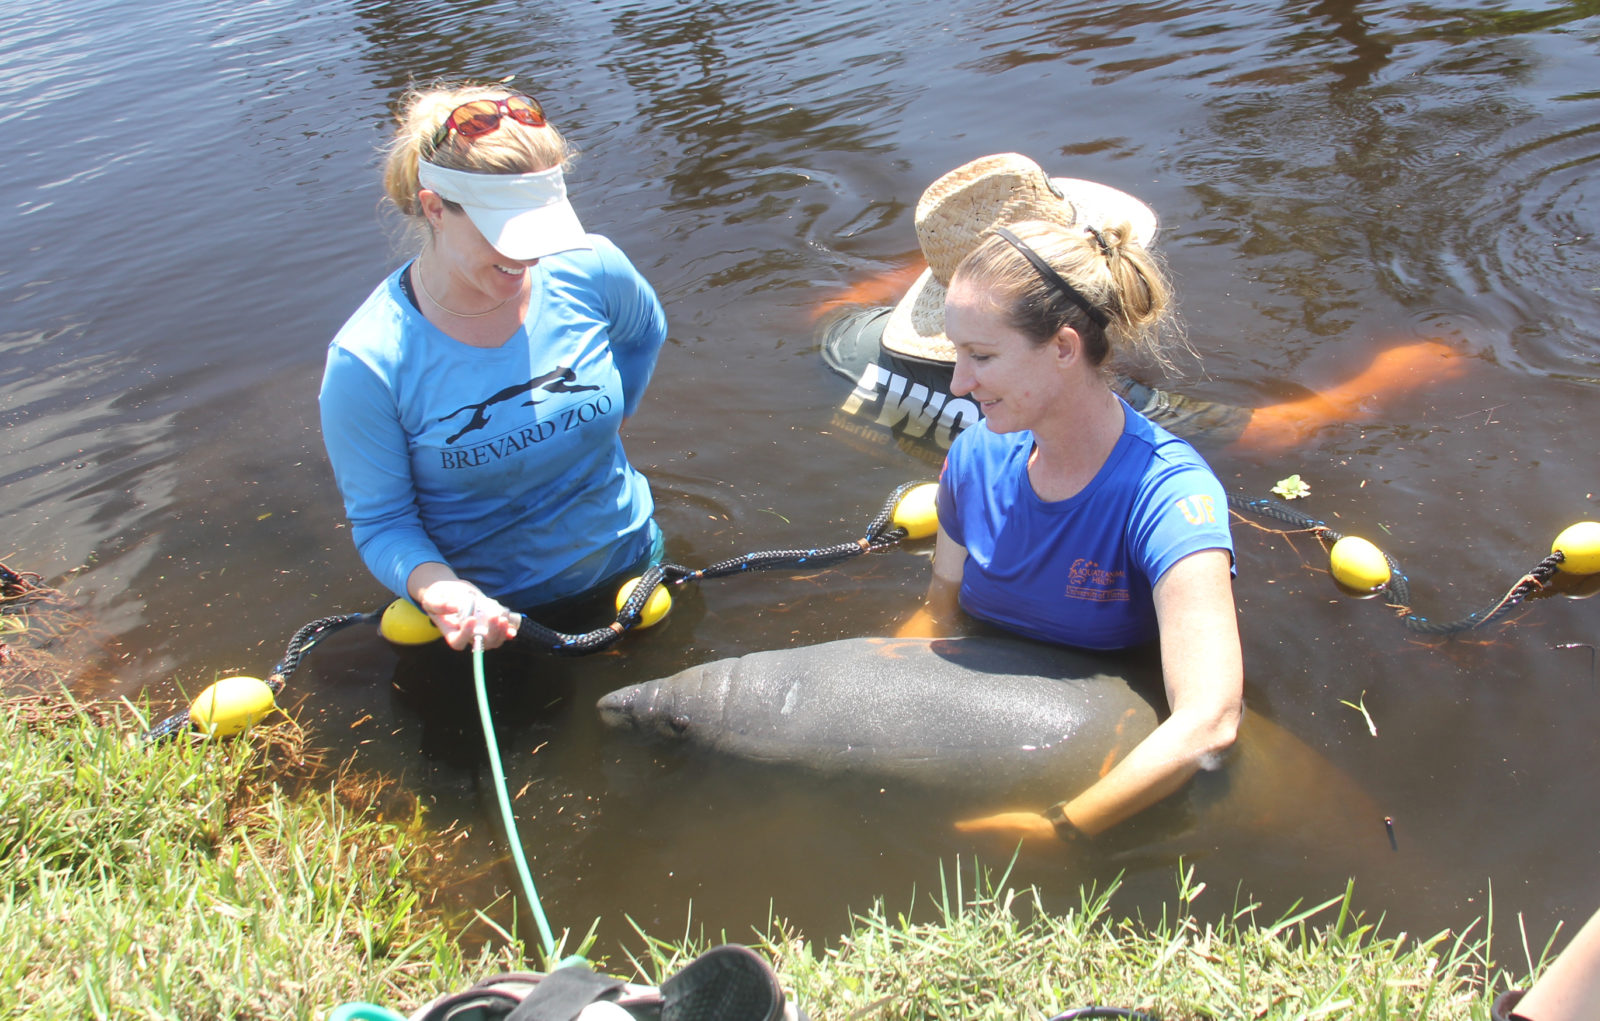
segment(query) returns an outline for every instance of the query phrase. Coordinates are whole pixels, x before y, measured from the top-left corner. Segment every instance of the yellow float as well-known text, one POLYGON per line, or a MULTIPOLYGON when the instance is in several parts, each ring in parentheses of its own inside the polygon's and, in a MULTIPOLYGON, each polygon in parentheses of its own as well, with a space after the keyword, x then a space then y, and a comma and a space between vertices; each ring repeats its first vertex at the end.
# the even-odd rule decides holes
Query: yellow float
MULTIPOLYGON (((658 623, 670 611, 672 604, 672 597, 666 586, 659 583, 644 604, 637 627, 646 628, 658 623)), ((616 608, 619 613, 643 577, 636 577, 623 584, 618 591, 615 602, 616 608)))
POLYGON ((441 634, 430 618, 407 599, 396 599, 382 612, 379 629, 382 636, 391 642, 402 645, 420 645, 442 638, 441 634))
POLYGON ((1552 552, 1560 551, 1564 557, 1559 569, 1567 573, 1582 575, 1600 573, 1600 522, 1582 521, 1569 526, 1559 534, 1552 545, 1552 552))
POLYGON ((201 692, 190 706, 190 722, 208 738, 232 736, 245 731, 259 722, 276 708, 274 692, 264 681, 253 677, 240 675, 221 678, 201 692))
POLYGON ((1362 592, 1373 592, 1389 583, 1391 576, 1391 570, 1387 559, 1379 548, 1366 539, 1355 536, 1345 536, 1336 541, 1329 553, 1331 573, 1338 582, 1351 589, 1362 592))
POLYGON ((937 483, 924 483, 914 487, 901 496, 893 511, 892 524, 905 530, 909 539, 921 539, 936 534, 938 527, 936 503, 938 488, 937 483))

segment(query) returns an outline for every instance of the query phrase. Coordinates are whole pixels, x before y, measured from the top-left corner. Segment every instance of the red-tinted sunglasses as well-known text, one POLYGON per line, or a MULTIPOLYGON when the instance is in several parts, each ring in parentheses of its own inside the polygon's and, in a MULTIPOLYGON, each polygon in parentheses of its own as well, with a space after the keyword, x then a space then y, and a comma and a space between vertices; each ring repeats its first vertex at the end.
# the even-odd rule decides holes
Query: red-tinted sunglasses
POLYGON ((543 127, 546 122, 540 103, 529 97, 518 94, 502 98, 473 100, 456 107, 430 138, 429 152, 434 151, 447 140, 451 131, 468 140, 479 138, 493 131, 500 125, 502 116, 508 116, 519 123, 532 127, 543 127))

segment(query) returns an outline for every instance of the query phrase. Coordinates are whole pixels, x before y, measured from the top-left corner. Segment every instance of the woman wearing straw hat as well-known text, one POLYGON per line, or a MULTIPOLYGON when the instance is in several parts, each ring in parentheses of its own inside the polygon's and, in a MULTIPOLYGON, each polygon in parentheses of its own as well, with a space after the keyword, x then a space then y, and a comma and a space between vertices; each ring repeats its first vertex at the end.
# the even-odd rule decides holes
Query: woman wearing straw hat
POLYGON ((535 100, 502 86, 431 86, 406 93, 383 173, 386 194, 422 231, 421 254, 383 280, 330 344, 321 395, 324 438, 359 551, 372 573, 390 589, 420 605, 456 649, 480 634, 491 649, 516 633, 511 607, 535 612, 613 587, 660 553, 649 484, 625 457, 618 430, 642 398, 666 334, 665 316, 653 290, 609 239, 585 232, 566 197, 563 170, 572 153, 535 100))
POLYGON ((1112 355, 1143 351, 1160 359, 1157 331, 1169 313, 1171 290, 1143 240, 1154 232, 1154 215, 1129 195, 1085 181, 1061 188, 1023 157, 1000 155, 970 164, 937 181, 918 205, 917 230, 932 267, 949 254, 947 289, 933 268, 917 300, 897 309, 887 329, 951 344, 955 353, 951 394, 982 409, 982 419, 955 439, 941 474, 933 578, 924 604, 902 633, 947 634, 966 615, 1039 640, 1094 649, 1127 649, 1158 641, 1171 715, 1092 787, 1041 813, 1016 812, 967 821, 963 829, 1062 839, 1099 833, 1181 788, 1197 770, 1214 765, 1234 739, 1242 707, 1242 660, 1231 591, 1232 549, 1223 487, 1190 445, 1139 415, 1111 388, 1105 366, 1112 355))
MULTIPOLYGON (((854 289, 850 295, 824 304, 821 353, 827 366, 856 383, 834 417, 834 428, 848 434, 892 437, 901 450, 929 463, 940 464, 955 435, 982 418, 982 409, 972 400, 951 393, 951 377, 956 353, 943 328, 943 299, 953 271, 991 225, 1031 218, 1083 218, 1099 223, 1120 216, 1132 242, 1149 247, 1158 229, 1155 212, 1128 194, 1095 182, 1068 178, 1047 179, 1038 164, 1018 154, 1002 154, 981 158, 950 173, 928 188, 918 205, 916 229, 927 264, 893 307, 874 307, 860 300, 885 293, 879 284, 898 289, 904 273, 854 289)), ((1202 435, 1217 445, 1237 440, 1252 420, 1249 409, 1204 402, 1144 385, 1124 374, 1110 376, 1111 387, 1136 410, 1187 439, 1202 435)))
MULTIPOLYGON (((944 331, 942 299, 956 265, 978 243, 980 232, 992 223, 1018 222, 1032 213, 1048 219, 1071 207, 1097 223, 1110 213, 1122 217, 1130 230, 1129 240, 1150 248, 1158 229, 1153 210, 1125 193, 1088 181, 1053 177, 1041 190, 1042 170, 1025 156, 1003 154, 982 158, 952 172, 929 188, 918 208, 917 228, 927 266, 911 265, 859 282, 816 308, 824 364, 854 384, 831 420, 832 431, 878 449, 891 443, 920 461, 939 466, 955 435, 982 417, 982 409, 969 399, 950 393, 955 351, 944 331)), ((1352 378, 1302 398, 1257 408, 1220 404, 1149 386, 1119 372, 1109 377, 1112 388, 1137 411, 1169 431, 1213 450, 1229 445, 1267 452, 1289 448, 1328 426, 1366 416, 1376 399, 1398 396, 1460 374, 1465 367, 1455 349, 1431 339, 1390 346, 1352 378)))

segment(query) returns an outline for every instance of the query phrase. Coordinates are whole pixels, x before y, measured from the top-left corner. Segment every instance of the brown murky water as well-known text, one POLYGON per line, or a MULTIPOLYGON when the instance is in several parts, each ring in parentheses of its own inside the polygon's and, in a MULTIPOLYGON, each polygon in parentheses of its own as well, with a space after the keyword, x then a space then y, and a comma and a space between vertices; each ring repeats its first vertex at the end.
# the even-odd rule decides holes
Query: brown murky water
MULTIPOLYGON (((1296 471, 1312 484, 1306 512, 1379 542, 1406 565, 1418 613, 1450 619, 1490 603, 1572 522, 1600 517, 1593 447, 1599 425, 1600 11, 1594 4, 1422 6, 1396 3, 719 3, 167 2, 25 0, 0 8, 2 167, 0 555, 77 591, 116 638, 115 690, 169 697, 226 672, 264 673, 304 621, 385 601, 355 557, 320 445, 315 398, 326 340, 406 247, 379 204, 375 156, 393 94, 413 77, 516 74, 585 153, 570 182, 586 224, 618 241, 662 293, 673 332, 628 444, 655 487, 670 558, 694 566, 743 552, 850 538, 897 483, 929 473, 905 455, 850 446, 828 424, 847 389, 815 356, 809 312, 842 289, 912 258, 914 200, 938 174, 989 151, 1024 151, 1054 172, 1118 183, 1158 209, 1192 344, 1204 355, 1178 389, 1250 407, 1300 397, 1353 376, 1394 345, 1437 338, 1461 371, 1280 451, 1207 450, 1227 485, 1251 497, 1296 471)), ((1599 637, 1591 587, 1566 585, 1487 630, 1446 640, 1412 635, 1380 604, 1339 594, 1317 546, 1237 526, 1238 585, 1251 703, 1346 774, 1367 796, 1350 812, 1177 846, 1126 841, 1117 854, 1025 858, 1018 873, 1065 903, 1081 881, 1128 872, 1127 909, 1167 896, 1180 852, 1215 891, 1243 888, 1273 907, 1339 893, 1354 874, 1361 901, 1413 932, 1465 924, 1489 906, 1542 934, 1600 904, 1593 797, 1600 686, 1588 646, 1599 637)), ((824 571, 708 582, 660 627, 594 659, 539 662, 500 698, 507 769, 546 909, 557 926, 679 932, 687 917, 740 939, 775 912, 824 939, 878 894, 903 907, 957 859, 1003 861, 1008 851, 956 836, 937 802, 649 753, 602 731, 591 706, 601 692, 722 655, 886 631, 925 585, 926 559, 904 548, 824 571)), ((446 893, 459 905, 483 905, 512 885, 461 663, 396 652, 363 627, 319 645, 292 679, 287 699, 335 752, 401 775, 441 820, 471 823, 471 852, 498 864, 446 893)))

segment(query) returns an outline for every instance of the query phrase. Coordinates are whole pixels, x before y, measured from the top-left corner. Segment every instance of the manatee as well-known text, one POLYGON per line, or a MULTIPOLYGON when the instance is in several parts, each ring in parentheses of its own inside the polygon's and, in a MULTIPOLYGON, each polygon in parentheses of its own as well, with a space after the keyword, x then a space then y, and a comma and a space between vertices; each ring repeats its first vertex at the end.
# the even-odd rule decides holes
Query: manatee
MULTIPOLYGON (((1036 810, 1085 789, 1157 726, 1165 705, 1157 665, 1149 658, 1101 656, 1018 639, 971 636, 945 639, 857 638, 720 660, 608 693, 597 704, 603 720, 614 729, 716 755, 829 775, 911 783, 971 804, 1036 810)), ((1201 773, 1180 797, 1168 798, 1158 830, 1186 829, 1202 815, 1215 831, 1291 834, 1297 839, 1383 842, 1382 815, 1363 791, 1321 755, 1269 720, 1247 710, 1236 743, 1219 770, 1201 773)))
POLYGON ((1095 776, 1157 725, 1156 709, 1122 676, 1106 672, 1112 664, 1084 653, 1004 638, 970 637, 955 639, 858 638, 715 661, 607 694, 598 703, 602 719, 612 727, 750 761, 916 784, 956 792, 1014 790, 1039 777, 1095 776))

